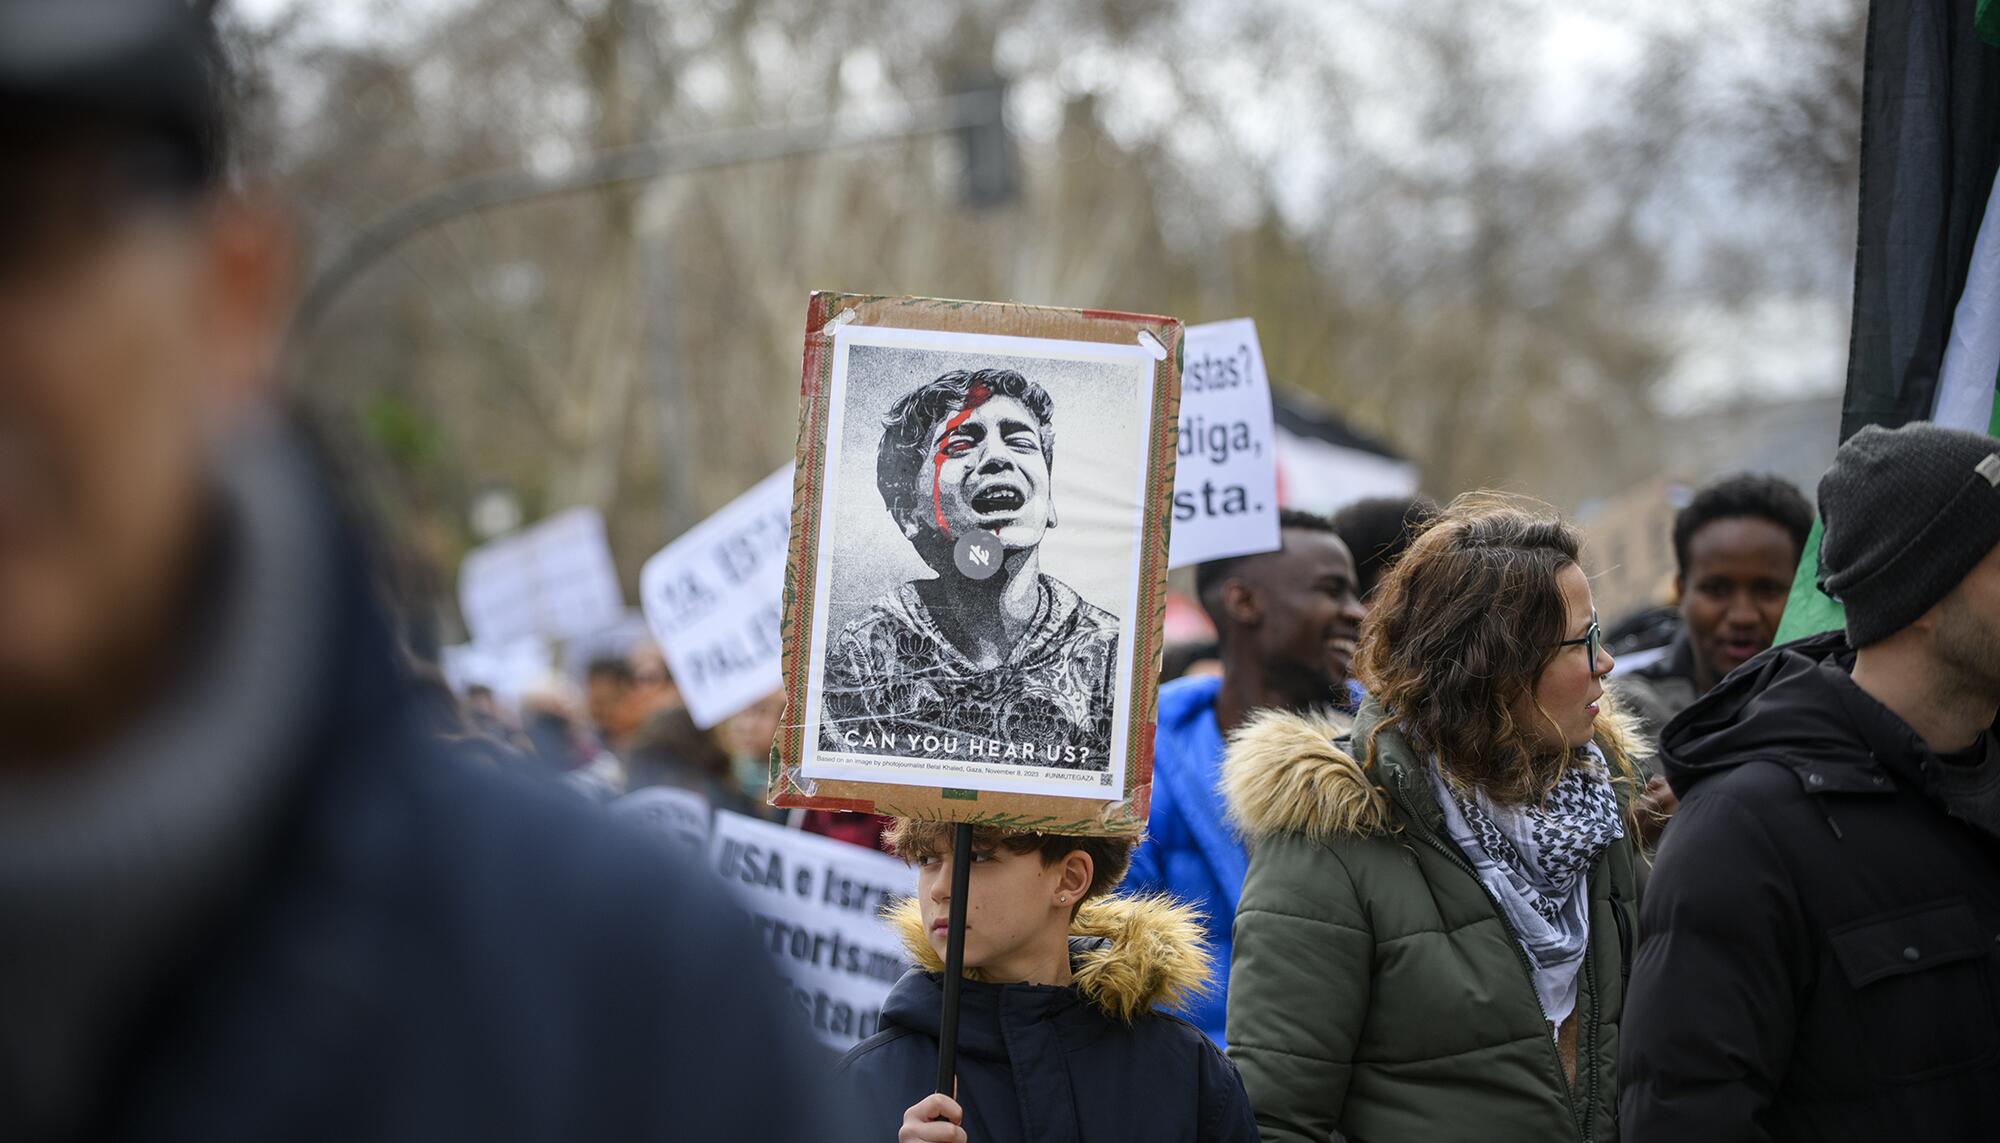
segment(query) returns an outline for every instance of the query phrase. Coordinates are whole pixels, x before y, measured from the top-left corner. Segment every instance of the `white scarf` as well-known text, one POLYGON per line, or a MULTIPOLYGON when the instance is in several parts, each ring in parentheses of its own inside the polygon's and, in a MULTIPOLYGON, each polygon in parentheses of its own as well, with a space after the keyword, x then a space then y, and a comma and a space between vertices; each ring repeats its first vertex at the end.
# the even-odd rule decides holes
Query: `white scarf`
POLYGON ((1575 1009, 1578 971, 1588 950, 1589 925, 1588 873, 1611 843, 1623 837, 1618 806, 1602 753, 1592 744, 1589 763, 1566 769, 1544 805, 1502 806, 1479 791, 1465 797, 1452 788, 1435 762, 1426 767, 1449 837, 1466 856, 1529 960, 1536 992, 1545 1018, 1558 1028, 1575 1009))

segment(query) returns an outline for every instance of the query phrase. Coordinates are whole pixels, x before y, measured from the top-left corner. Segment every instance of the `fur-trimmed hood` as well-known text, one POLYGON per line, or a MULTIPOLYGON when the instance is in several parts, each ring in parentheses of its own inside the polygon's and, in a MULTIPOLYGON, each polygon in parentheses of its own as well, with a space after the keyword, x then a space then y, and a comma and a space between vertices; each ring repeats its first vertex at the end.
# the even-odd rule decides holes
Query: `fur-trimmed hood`
MULTIPOLYGON (((1318 842, 1340 835, 1364 836, 1394 831, 1389 785, 1402 779, 1408 763, 1398 759, 1393 748, 1402 740, 1386 732, 1378 744, 1382 752, 1375 769, 1391 772, 1374 773, 1353 756, 1382 712, 1371 702, 1365 706, 1351 733, 1325 718, 1277 711, 1261 711, 1231 736, 1220 780, 1231 824, 1248 839, 1293 832, 1318 842)), ((1608 691, 1597 722, 1596 744, 1615 765, 1634 765, 1650 753, 1632 718, 1618 710, 1608 691)))
MULTIPOLYGON (((1070 945, 1074 988, 1082 997, 1111 1018, 1127 1024, 1157 1007, 1177 1007, 1207 988, 1213 966, 1201 933, 1200 913, 1165 896, 1099 897, 1083 903, 1071 924, 1070 945)), ((942 972, 943 965, 926 932, 918 902, 907 897, 885 910, 885 917, 898 933, 916 966, 926 972, 942 972)), ((977 972, 967 972, 967 979, 979 979, 977 972)))

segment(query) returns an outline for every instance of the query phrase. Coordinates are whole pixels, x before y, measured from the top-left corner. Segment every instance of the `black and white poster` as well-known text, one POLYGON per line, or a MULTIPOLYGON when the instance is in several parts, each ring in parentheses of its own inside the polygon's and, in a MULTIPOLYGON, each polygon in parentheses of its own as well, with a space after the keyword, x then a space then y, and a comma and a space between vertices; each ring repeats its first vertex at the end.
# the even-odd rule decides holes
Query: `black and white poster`
POLYGON ((940 331, 848 326, 834 335, 804 733, 804 777, 1115 800, 1124 790, 1150 427, 1158 347, 940 331))

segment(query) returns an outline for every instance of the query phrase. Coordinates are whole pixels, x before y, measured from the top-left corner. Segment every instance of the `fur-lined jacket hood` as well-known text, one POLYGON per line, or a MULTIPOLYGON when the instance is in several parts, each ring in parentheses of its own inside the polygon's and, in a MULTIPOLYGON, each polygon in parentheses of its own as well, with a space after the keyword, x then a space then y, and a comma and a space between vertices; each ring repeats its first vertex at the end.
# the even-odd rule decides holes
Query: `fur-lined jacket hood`
MULTIPOLYGON (((1339 836, 1367 836, 1395 831, 1393 788, 1422 792, 1416 800, 1433 805, 1414 753, 1401 736, 1386 729, 1378 738, 1375 764, 1366 767, 1357 757, 1383 712, 1372 701, 1364 706, 1351 731, 1322 717, 1267 710, 1256 715, 1231 736, 1220 780, 1231 824, 1251 841, 1278 833, 1296 833, 1320 842, 1339 836)), ((1608 696, 1597 724, 1596 745, 1615 766, 1634 764, 1648 753, 1630 717, 1615 709, 1608 696)))
MULTIPOLYGON (((1201 946, 1197 913, 1166 898, 1102 898, 1084 903, 1072 921, 1069 940, 1073 980, 1070 987, 966 981, 960 995, 954 1091, 964 1114, 964 1135, 984 1143, 1087 1143, 1111 1139, 1144 1140, 1148 1143, 1256 1143, 1259 1136, 1251 1106, 1233 1067, 1199 1028, 1153 1007, 1171 1003, 1206 983, 1209 959, 1201 946), (1135 1098, 1135 1083, 1146 1088, 1146 1098, 1135 1098)), ((944 975, 913 901, 905 901, 888 915, 918 966, 898 980, 881 1010, 879 1030, 845 1054, 836 1071, 841 1092, 852 1097, 856 1121, 875 1137, 888 1138, 908 1108, 936 1081, 944 975)))
MULTIPOLYGON (((1177 1007, 1207 987, 1212 969, 1196 910, 1164 896, 1101 897, 1083 903, 1073 920, 1069 939, 1074 988, 1080 996, 1108 1017, 1127 1024, 1157 1007, 1177 1007)), ((941 973, 944 967, 923 926, 919 903, 906 898, 889 909, 886 915, 919 971, 941 973)), ((967 972, 967 979, 979 980, 977 972, 967 972)))

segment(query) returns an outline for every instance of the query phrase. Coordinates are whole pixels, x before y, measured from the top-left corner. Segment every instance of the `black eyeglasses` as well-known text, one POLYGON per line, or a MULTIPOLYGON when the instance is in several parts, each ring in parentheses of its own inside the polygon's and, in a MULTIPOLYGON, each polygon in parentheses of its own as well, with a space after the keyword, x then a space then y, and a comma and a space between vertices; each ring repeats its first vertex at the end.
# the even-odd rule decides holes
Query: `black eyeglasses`
POLYGON ((1574 639, 1560 641, 1558 647, 1583 646, 1587 647, 1588 661, 1594 666, 1603 644, 1601 628, 1595 616, 1584 636, 1574 639))

